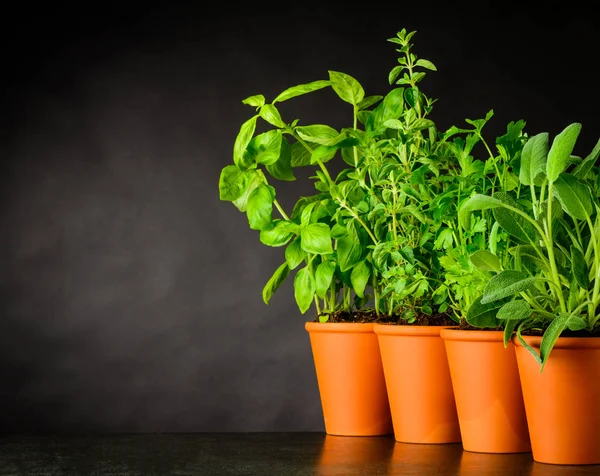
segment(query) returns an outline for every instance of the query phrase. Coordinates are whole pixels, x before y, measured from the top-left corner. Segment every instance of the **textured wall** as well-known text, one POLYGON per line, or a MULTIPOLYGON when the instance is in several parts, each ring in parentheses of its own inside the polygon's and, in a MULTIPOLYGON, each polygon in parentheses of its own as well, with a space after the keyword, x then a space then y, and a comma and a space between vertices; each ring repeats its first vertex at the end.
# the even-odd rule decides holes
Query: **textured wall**
MULTIPOLYGON (((0 264, 0 431, 226 431, 323 430, 323 423, 304 316, 295 308, 290 279, 266 307, 261 300, 261 288, 282 259, 282 250, 265 248, 236 208, 217 199, 219 170, 231 161, 232 144, 240 125, 253 111, 240 100, 258 92, 271 98, 290 85, 326 78, 328 69, 343 70, 360 80, 371 95, 388 91, 387 74, 397 59, 386 39, 402 27, 417 30, 416 52, 439 66, 423 84, 430 96, 441 98, 433 115, 442 128, 497 110, 488 132, 502 133, 508 120, 526 119, 529 131, 555 133, 574 120, 583 123, 579 154, 586 154, 600 135, 599 96, 592 73, 599 40, 593 36, 590 11, 569 19, 562 11, 550 12, 543 24, 537 12, 515 14, 502 10, 431 10, 371 3, 355 14, 342 4, 281 10, 272 13, 257 7, 235 13, 232 6, 202 10, 99 12, 93 19, 80 16, 68 21, 58 11, 15 17, 3 34, 4 62, 1 145, 0 264)), ((329 91, 289 103, 283 111, 304 121, 346 125, 350 111, 329 91)), ((296 195, 313 193, 308 180, 280 187, 281 202, 289 210, 296 195)))

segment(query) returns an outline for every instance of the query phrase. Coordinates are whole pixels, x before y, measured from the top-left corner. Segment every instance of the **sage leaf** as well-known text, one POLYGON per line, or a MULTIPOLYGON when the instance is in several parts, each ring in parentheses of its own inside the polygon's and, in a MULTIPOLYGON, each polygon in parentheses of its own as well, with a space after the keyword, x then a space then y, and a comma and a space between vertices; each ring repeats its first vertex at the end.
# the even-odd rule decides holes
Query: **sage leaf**
POLYGON ((585 179, 596 162, 600 153, 600 139, 596 144, 591 153, 573 170, 572 175, 580 179, 585 179))
POLYGON ((500 260, 497 256, 486 250, 478 250, 470 256, 470 260, 473 265, 480 269, 488 271, 501 272, 501 264, 500 260))
POLYGON ((297 304, 302 314, 304 314, 310 307, 316 291, 316 287, 315 280, 308 267, 304 267, 298 271, 294 279, 294 296, 297 304))
POLYGON ((572 175, 566 174, 561 174, 556 180, 553 186, 553 192, 560 202, 564 211, 572 217, 581 220, 585 220, 593 213, 593 206, 589 187, 572 175))
POLYGON ((481 303, 485 304, 515 295, 528 289, 534 284, 537 278, 529 277, 520 271, 512 270, 505 270, 492 277, 487 284, 485 288, 481 303))
POLYGON ((331 261, 325 261, 320 263, 316 269, 315 273, 316 289, 316 293, 319 298, 325 299, 332 282, 335 270, 335 263, 331 261))
POLYGON ((274 105, 277 102, 282 102, 298 96, 322 89, 331 85, 331 82, 326 80, 320 80, 305 84, 301 84, 287 89, 278 95, 273 102, 274 105))
POLYGON ((356 106, 364 99, 364 90, 358 81, 350 75, 341 72, 329 71, 329 76, 332 88, 342 100, 356 106))
POLYGON ((544 332, 540 345, 540 357, 542 365, 540 371, 542 371, 553 348, 561 334, 567 328, 569 320, 571 316, 566 313, 562 313, 553 320, 544 332))
POLYGON ((301 246, 304 251, 313 254, 329 254, 333 252, 332 246, 330 229, 328 225, 323 223, 312 223, 303 227, 301 231, 301 246))
POLYGON ((532 309, 529 304, 525 301, 521 299, 510 301, 503 305, 498 311, 496 318, 504 320, 513 320, 517 321, 529 318, 532 312, 532 309))
MULTIPOLYGON (((535 226, 523 216, 509 209, 502 207, 500 207, 493 210, 493 216, 500 226, 503 229, 513 237, 528 243, 531 242, 535 242, 537 236, 535 226)), ((494 197, 504 203, 515 208, 519 207, 510 196, 503 192, 497 192, 494 197)))
POLYGON ((540 133, 530 138, 522 149, 521 162, 519 177, 520 182, 525 185, 535 184, 539 174, 544 172, 549 148, 549 137, 548 133, 540 133))
POLYGON ((507 347, 509 343, 514 332, 515 327, 516 327, 519 322, 518 320, 510 319, 509 319, 504 322, 504 324, 503 343, 505 348, 507 347))
POLYGON ((355 292, 360 298, 364 298, 364 292, 370 276, 371 274, 371 269, 369 265, 366 260, 362 260, 357 264, 353 267, 351 274, 351 279, 352 287, 355 292))
POLYGON ((470 215, 473 211, 497 208, 502 206, 502 201, 486 195, 480 194, 474 194, 461 205, 459 209, 458 216, 460 225, 467 231, 470 227, 470 215))
POLYGON ((263 301, 268 305, 272 297, 275 292, 281 285, 285 280, 289 274, 290 270, 287 263, 283 263, 283 264, 279 266, 272 276, 268 281, 264 287, 262 293, 263 301))
POLYGON ((550 182, 555 182, 561 173, 564 172, 569 164, 570 158, 582 127, 580 123, 573 123, 568 126, 554 138, 552 145, 549 151, 546 166, 546 174, 550 182))
POLYGON ((482 296, 479 296, 471 305, 467 311, 466 316, 465 316, 468 323, 473 326, 483 328, 494 328, 501 324, 496 317, 496 313, 501 304, 494 302, 483 304, 482 301, 482 296))
POLYGON ((584 289, 588 289, 589 284, 589 280, 588 267, 583 254, 581 250, 575 246, 571 245, 570 252, 571 250, 571 267, 573 275, 578 285, 584 289))

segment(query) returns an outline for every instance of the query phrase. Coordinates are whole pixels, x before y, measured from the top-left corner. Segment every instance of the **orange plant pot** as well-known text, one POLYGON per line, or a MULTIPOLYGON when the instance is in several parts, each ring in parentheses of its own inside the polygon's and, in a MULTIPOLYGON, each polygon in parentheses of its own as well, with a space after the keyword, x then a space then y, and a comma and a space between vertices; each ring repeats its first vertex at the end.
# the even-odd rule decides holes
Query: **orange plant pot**
MULTIPOLYGON (((542 463, 576 465, 589 464, 600 464, 600 412, 598 408, 600 400, 600 338, 585 338, 561 337, 557 341, 541 373, 540 366, 529 352, 513 337, 516 353, 532 447, 533 460, 542 463)), ((539 352, 540 337, 524 336, 524 340, 539 352)))
POLYGON ((373 332, 374 324, 360 323, 326 323, 306 322, 305 327, 309 333, 323 413, 326 433, 331 435, 346 436, 370 436, 392 434, 392 425, 390 411, 377 336, 373 332))
POLYGON ((440 334, 445 344, 456 404, 463 445, 465 451, 489 453, 518 453, 531 451, 531 447, 514 346, 510 343, 504 348, 502 331, 485 331, 450 329, 443 329, 440 334))
POLYGON ((444 343, 440 336, 440 331, 445 326, 411 326, 375 324, 374 330, 378 337, 391 410, 396 441, 407 443, 459 443, 461 439, 454 397, 444 343))

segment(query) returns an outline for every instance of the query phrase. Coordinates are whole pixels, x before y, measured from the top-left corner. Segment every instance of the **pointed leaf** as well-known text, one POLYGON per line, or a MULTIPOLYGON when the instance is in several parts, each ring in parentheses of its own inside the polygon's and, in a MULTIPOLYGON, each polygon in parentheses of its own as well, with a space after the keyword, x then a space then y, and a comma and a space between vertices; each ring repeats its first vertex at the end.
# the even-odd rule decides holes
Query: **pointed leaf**
POLYGON ((500 260, 497 256, 486 250, 478 250, 470 256, 470 260, 473 265, 480 269, 488 271, 501 272, 501 264, 500 260))
POLYGON ((416 62, 415 66, 420 66, 429 70, 436 71, 438 70, 432 62, 425 59, 420 59, 416 62))
POLYGON ((264 105, 265 103, 265 99, 264 95, 260 94, 256 95, 254 95, 247 98, 242 101, 242 103, 248 105, 256 107, 260 107, 264 105))
POLYGON ((331 261, 325 261, 319 264, 315 272, 316 289, 316 293, 319 298, 325 299, 327 293, 330 287, 332 282, 335 269, 335 263, 331 261))
POLYGON ((573 123, 565 128, 562 132, 557 135, 554 139, 548 155, 546 166, 546 174, 550 182, 554 182, 567 167, 576 142, 582 127, 580 123, 573 123))
POLYGON ((247 162, 268 165, 274 164, 279 158, 281 154, 282 136, 282 132, 279 130, 271 130, 258 135, 253 138, 248 145, 246 153, 244 157, 247 162))
POLYGON ((469 324, 476 327, 485 328, 496 328, 500 323, 496 317, 496 313, 501 304, 502 303, 495 302, 484 304, 481 302, 483 297, 479 296, 472 304, 467 311, 466 319, 469 324))
POLYGON ((332 87, 339 97, 344 101, 356 106, 364 99, 364 90, 357 80, 349 75, 344 73, 333 71, 329 71, 329 75, 332 87))
POLYGON ((328 254, 333 252, 331 238, 330 230, 328 225, 323 223, 311 223, 302 228, 301 233, 301 246, 304 251, 314 254, 328 254))
POLYGON ((529 304, 525 301, 521 299, 517 299, 509 302, 503 305, 498 311, 496 318, 504 320, 513 320, 517 321, 529 318, 531 316, 532 310, 529 304))
POLYGON ((290 269, 295 269, 306 257, 306 253, 301 247, 301 239, 299 235, 286 247, 285 254, 286 261, 290 269))
POLYGON ((220 175, 219 186, 220 200, 227 201, 233 201, 241 197, 243 193, 250 181, 252 174, 247 171, 241 170, 235 165, 228 165, 223 168, 220 175))
POLYGON ((544 172, 549 148, 549 137, 548 133, 540 133, 530 138, 522 150, 519 178, 522 184, 527 185, 534 183, 539 174, 544 172))
POLYGON ((338 263, 341 271, 343 272, 347 271, 357 264, 361 258, 362 254, 362 250, 361 243, 350 236, 346 236, 346 237, 339 239, 337 243, 338 263))
POLYGON ((354 291, 360 298, 364 298, 364 292, 370 276, 371 274, 371 270, 369 265, 366 260, 362 260, 361 262, 354 266, 353 270, 352 268, 351 279, 352 287, 354 291))
POLYGON ((573 275, 578 285, 584 289, 588 290, 589 282, 589 270, 583 254, 581 250, 575 246, 571 245, 571 267, 573 275))
POLYGON ((540 357, 542 364, 541 369, 542 371, 556 342, 562 333, 568 326, 570 315, 565 313, 562 313, 553 320, 544 332, 540 345, 540 357))
MULTIPOLYGON (((503 207, 493 209, 493 216, 500 226, 503 229, 513 237, 528 243, 531 242, 535 242, 537 236, 535 227, 531 222, 521 215, 513 211, 503 207)), ((519 207, 510 196, 503 192, 496 192, 493 197, 502 202, 515 208, 519 207)))
POLYGON ((294 279, 294 296, 301 313, 304 314, 310 308, 316 291, 316 287, 315 280, 307 266, 298 271, 294 279))
POLYGON ((247 206, 247 215, 249 223, 251 229, 260 230, 267 227, 272 221, 272 212, 274 196, 274 189, 268 185, 262 184, 255 189, 249 196, 247 206))
POLYGON ((266 104, 260 108, 260 116, 266 121, 275 127, 284 128, 286 125, 282 119, 280 114, 278 110, 274 105, 270 104, 266 104))
POLYGON ((536 278, 530 277, 521 272, 513 270, 505 270, 492 277, 485 288, 481 303, 485 304, 512 296, 531 288, 536 280, 536 278))
POLYGON ((383 99, 383 96, 377 95, 372 95, 374 96, 365 97, 357 106, 359 110, 363 110, 375 104, 383 99))
POLYGON ((580 179, 585 179, 595 164, 600 154, 600 139, 596 144, 592 151, 573 171, 572 175, 580 179))
POLYGON ((235 164, 240 167, 244 167, 243 159, 245 151, 253 136, 256 128, 256 123, 258 116, 254 116, 243 123, 237 136, 234 143, 233 155, 235 164))
POLYGON ((312 152, 307 149, 301 142, 295 142, 290 146, 291 160, 291 164, 292 168, 299 167, 307 166, 311 164, 311 156, 312 152))
POLYGON ((326 145, 334 145, 348 137, 344 134, 340 134, 339 132, 327 125, 316 124, 312 125, 297 127, 296 130, 297 134, 304 140, 317 144, 326 145))
POLYGON ((502 201, 486 195, 478 194, 474 194, 460 206, 458 215, 460 224, 467 231, 470 227, 470 215, 472 211, 491 209, 502 206, 502 201))
POLYGON ((291 148, 286 138, 283 138, 281 144, 280 153, 279 157, 275 163, 266 165, 267 170, 271 176, 279 180, 286 181, 295 181, 296 178, 293 172, 291 161, 292 159, 291 152, 291 148))
POLYGON ((262 293, 263 301, 268 305, 272 297, 275 292, 281 285, 285 280, 289 274, 290 270, 287 263, 282 263, 284 264, 280 265, 269 280, 264 287, 262 293))
POLYGON ((282 102, 298 96, 306 94, 315 91, 319 90, 331 85, 330 81, 324 80, 319 80, 310 83, 298 85, 287 89, 278 95, 273 102, 273 104, 277 102, 282 102))
POLYGON ((572 217, 581 220, 586 220, 586 217, 591 216, 593 212, 593 207, 589 187, 572 175, 566 174, 561 174, 556 180, 553 186, 553 192, 560 202, 564 211, 572 217))
POLYGON ((278 219, 275 220, 260 231, 260 241, 267 246, 276 247, 283 246, 289 242, 294 233, 290 231, 289 224, 294 222, 287 222, 284 220, 278 219))
POLYGON ((398 120, 402 114, 404 103, 404 88, 395 88, 387 94, 382 103, 375 108, 368 117, 366 125, 368 130, 373 131, 377 131, 381 129, 386 121, 391 120, 398 120))

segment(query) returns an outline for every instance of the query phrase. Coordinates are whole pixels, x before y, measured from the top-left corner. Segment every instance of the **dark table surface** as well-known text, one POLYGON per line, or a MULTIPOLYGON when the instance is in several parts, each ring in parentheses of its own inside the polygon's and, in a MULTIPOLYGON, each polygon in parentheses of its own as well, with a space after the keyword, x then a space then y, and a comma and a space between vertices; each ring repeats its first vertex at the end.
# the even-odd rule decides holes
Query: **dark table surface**
POLYGON ((364 475, 519 475, 554 476, 600 475, 600 466, 560 466, 534 463, 530 453, 501 455, 464 452, 460 444, 442 445, 419 445, 396 443, 392 437, 339 437, 315 433, 222 433, 218 434, 196 433, 192 434, 153 434, 86 436, 34 436, 6 435, 0 436, 0 475, 25 475, 29 476, 64 475, 182 476, 259 475, 271 476, 284 475, 337 475, 341 476, 364 475))

